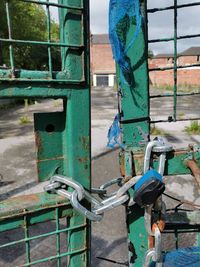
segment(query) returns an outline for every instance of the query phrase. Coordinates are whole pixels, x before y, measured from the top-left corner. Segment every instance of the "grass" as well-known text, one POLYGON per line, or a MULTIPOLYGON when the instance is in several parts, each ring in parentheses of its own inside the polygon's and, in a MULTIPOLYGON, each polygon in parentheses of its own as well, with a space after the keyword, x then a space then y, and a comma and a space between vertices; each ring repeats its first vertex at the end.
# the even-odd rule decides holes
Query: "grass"
POLYGON ((19 121, 20 125, 23 125, 31 123, 31 119, 27 116, 23 116, 19 118, 19 121))
POLYGON ((199 135, 200 133, 200 125, 198 121, 192 121, 190 124, 190 126, 186 126, 184 130, 186 132, 190 135, 199 135))
MULTIPOLYGON (((193 85, 183 84, 182 85, 178 85, 178 92, 183 92, 188 93, 186 92, 191 92, 195 91, 196 92, 200 92, 200 86, 193 85)), ((172 92, 174 89, 174 87, 170 85, 166 84, 167 85, 156 85, 152 86, 152 88, 160 90, 172 92)))

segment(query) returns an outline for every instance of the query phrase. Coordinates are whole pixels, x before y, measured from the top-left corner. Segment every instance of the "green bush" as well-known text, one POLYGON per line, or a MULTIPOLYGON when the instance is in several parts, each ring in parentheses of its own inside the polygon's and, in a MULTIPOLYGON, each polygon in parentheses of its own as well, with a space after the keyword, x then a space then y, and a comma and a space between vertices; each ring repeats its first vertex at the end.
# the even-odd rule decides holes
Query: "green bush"
POLYGON ((190 124, 190 126, 186 126, 184 130, 186 130, 184 131, 191 135, 196 135, 200 134, 200 125, 198 121, 192 121, 190 124))

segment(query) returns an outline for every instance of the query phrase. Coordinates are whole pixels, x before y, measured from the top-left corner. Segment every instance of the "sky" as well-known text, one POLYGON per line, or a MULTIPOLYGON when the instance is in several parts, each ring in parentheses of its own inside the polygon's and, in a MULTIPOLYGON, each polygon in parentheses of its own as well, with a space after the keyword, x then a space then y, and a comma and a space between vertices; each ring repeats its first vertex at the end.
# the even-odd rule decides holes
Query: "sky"
MULTIPOLYGON (((173 37, 173 11, 166 11, 152 14, 149 14, 149 39, 159 38, 164 37, 173 37)), ((109 0, 90 0, 90 18, 91 30, 92 34, 108 33, 108 18, 109 0)), ((181 9, 178 10, 178 35, 182 35, 195 34, 200 33, 199 27, 200 23, 200 5, 199 6, 181 9)), ((173 42, 163 43, 151 44, 150 47, 154 54, 165 53, 173 53, 173 42)), ((194 39, 184 40, 178 41, 178 52, 181 52, 192 46, 200 46, 200 38, 192 38, 194 39)), ((175 0, 148 0, 148 8, 165 7, 173 4, 175 0)), ((199 2, 199 0, 177 0, 178 4, 182 4, 194 2, 199 2)), ((57 19, 56 8, 52 12, 54 18, 57 19)), ((58 0, 53 0, 51 1, 55 2, 58 0)))
MULTIPOLYGON (((164 12, 160 12, 153 14, 149 14, 149 39, 159 38, 164 37, 173 37, 173 11, 166 11, 164 12)), ((108 14, 109 0, 90 0, 90 11, 91 31, 93 34, 104 33, 108 33, 108 14)), ((196 34, 200 32, 199 28, 200 22, 200 6, 181 9, 178 10, 178 35, 196 34)), ((169 42, 167 43, 160 43, 151 45, 149 49, 153 50, 154 54, 165 53, 173 53, 173 42, 169 42)), ((178 41, 178 50, 179 52, 183 51, 192 46, 200 46, 200 38, 196 38, 194 39, 178 41)), ((173 5, 174 0, 148 0, 148 8, 163 7, 173 5)), ((178 0, 178 4, 182 4, 194 2, 199 2, 199 0, 178 0)))

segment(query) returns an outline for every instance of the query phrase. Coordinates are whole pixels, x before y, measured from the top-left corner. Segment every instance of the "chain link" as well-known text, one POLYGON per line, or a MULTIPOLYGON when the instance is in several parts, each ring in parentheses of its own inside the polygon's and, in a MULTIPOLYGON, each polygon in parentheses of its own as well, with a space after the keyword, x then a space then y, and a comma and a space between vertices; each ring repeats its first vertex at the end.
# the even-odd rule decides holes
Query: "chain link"
MULTIPOLYGON (((135 204, 135 203, 129 194, 129 190, 134 187, 134 186, 141 177, 139 176, 133 177, 128 181, 126 182, 120 177, 107 182, 98 188, 93 188, 89 191, 83 188, 83 186, 79 183, 70 178, 60 175, 55 175, 50 180, 49 185, 45 186, 44 190, 51 193, 56 193, 69 199, 72 207, 92 221, 98 221, 102 220, 104 213, 114 208, 124 204, 128 206, 135 204), (118 185, 120 188, 108 194, 108 189, 114 185, 118 185), (82 200, 86 200, 88 206, 82 205, 82 200), (92 194, 98 194, 99 199, 93 196, 92 194), (91 206, 91 211, 87 208, 91 206)), ((161 215, 162 218, 165 213, 165 205, 161 197, 159 197, 156 202, 151 205, 145 207, 145 212, 144 217, 146 230, 150 237, 154 238, 154 247, 148 250, 145 256, 144 267, 149 266, 149 261, 154 260, 158 266, 162 266, 161 237, 161 230, 157 222, 152 225, 152 217, 153 209, 161 215)), ((165 168, 166 153, 172 150, 172 146, 165 143, 163 139, 160 138, 149 142, 146 148, 144 159, 144 174, 150 169, 151 152, 160 153, 159 157, 158 172, 163 176, 165 168)))
MULTIPOLYGON (((44 190, 51 193, 56 193, 69 199, 73 208, 82 214, 88 219, 92 221, 101 221, 105 212, 124 204, 128 206, 135 204, 132 197, 129 194, 129 190, 134 187, 134 186, 141 177, 133 177, 128 181, 126 182, 120 177, 107 182, 98 188, 93 188, 89 191, 83 188, 83 186, 79 183, 70 178, 60 175, 55 175, 50 180, 49 185, 45 186, 44 190), (108 194, 108 189, 114 185, 118 185, 120 188, 108 194), (87 200, 87 206, 82 204, 82 200, 87 200), (92 194, 98 194, 99 199, 93 196, 92 194), (91 206, 91 210, 87 209, 91 206)), ((158 221, 152 225, 153 220, 152 217, 153 209, 160 214, 160 218, 167 212, 161 195, 154 204, 145 207, 144 219, 145 221, 145 227, 149 237, 154 239, 154 247, 150 248, 146 253, 143 266, 147 267, 152 260, 156 262, 156 266, 161 267, 162 263, 161 236, 162 227, 160 228, 158 221)), ((172 146, 165 143, 163 139, 159 138, 148 143, 145 153, 144 160, 144 175, 150 168, 151 156, 152 152, 160 154, 158 168, 158 172, 163 176, 165 168, 166 153, 172 150, 172 146)))
POLYGON ((44 188, 45 191, 51 193, 58 194, 69 199, 72 206, 75 209, 92 221, 98 221, 102 220, 104 213, 114 208, 122 205, 126 203, 129 205, 134 204, 130 197, 128 192, 134 185, 140 177, 134 177, 124 184, 122 182, 123 178, 114 179, 102 185, 98 188, 92 188, 90 192, 83 188, 81 184, 75 181, 71 178, 60 175, 55 175, 50 179, 50 183, 46 186, 44 188), (108 193, 107 189, 116 184, 121 187, 112 193, 108 193), (87 200, 88 204, 92 206, 91 211, 80 202, 84 199, 87 200), (100 200, 91 195, 95 193, 99 196, 100 200))

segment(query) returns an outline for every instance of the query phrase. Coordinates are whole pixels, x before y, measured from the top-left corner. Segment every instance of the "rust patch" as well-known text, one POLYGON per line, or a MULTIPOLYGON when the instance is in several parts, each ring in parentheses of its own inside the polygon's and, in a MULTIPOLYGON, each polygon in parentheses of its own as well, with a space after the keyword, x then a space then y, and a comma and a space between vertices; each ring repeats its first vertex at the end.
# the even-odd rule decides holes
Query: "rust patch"
POLYGON ((40 199, 38 195, 32 194, 34 195, 29 195, 14 197, 9 199, 9 200, 1 202, 1 216, 3 212, 10 216, 14 215, 14 213, 18 213, 16 214, 19 215, 26 213, 29 208, 37 205, 40 201, 40 199))
POLYGON ((78 160, 79 162, 84 164, 88 163, 88 157, 86 156, 87 157, 78 158, 78 160))
POLYGON ((37 151, 38 152, 40 152, 42 149, 42 143, 39 132, 37 131, 35 131, 35 140, 37 151))
POLYGON ((154 237, 149 235, 148 238, 148 248, 150 249, 154 248, 154 237))
POLYGON ((87 151, 88 151, 89 147, 89 136, 83 136, 79 138, 82 144, 83 149, 87 151))
POLYGON ((22 203, 27 202, 25 203, 30 202, 32 204, 34 203, 32 202, 37 202, 41 199, 37 196, 39 195, 32 194, 34 195, 27 195, 19 196, 11 198, 10 197, 9 203, 15 202, 13 203, 17 204, 22 203))
MULTIPOLYGON (((165 228, 165 221, 161 219, 162 220, 159 220, 155 223, 152 225, 152 232, 154 233, 157 227, 158 228, 159 228, 160 231, 163 232, 165 228)), ((148 238, 148 245, 149 249, 155 248, 154 247, 155 243, 155 239, 154 237, 149 235, 148 238)))
POLYGON ((81 157, 83 158, 79 158, 77 159, 79 163, 84 165, 84 169, 87 170, 88 168, 88 164, 89 160, 88 157, 81 157))
POLYGON ((40 200, 40 197, 39 199, 38 195, 33 194, 31 195, 25 195, 12 198, 10 199, 11 203, 12 201, 16 202, 17 199, 18 201, 19 202, 23 201, 29 202, 29 200, 32 204, 33 200, 35 202, 40 200))
POLYGON ((119 154, 119 159, 120 173, 122 177, 125 177, 125 169, 124 158, 124 154, 125 153, 121 152, 119 154))

